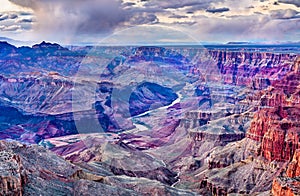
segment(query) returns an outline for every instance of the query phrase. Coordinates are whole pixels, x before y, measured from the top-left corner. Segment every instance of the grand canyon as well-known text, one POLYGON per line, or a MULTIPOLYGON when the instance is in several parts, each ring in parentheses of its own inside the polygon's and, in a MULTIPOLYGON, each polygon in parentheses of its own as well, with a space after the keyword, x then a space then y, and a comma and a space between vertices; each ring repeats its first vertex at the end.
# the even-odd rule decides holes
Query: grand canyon
POLYGON ((7 42, 0 42, 0 195, 220 195, 300 195, 300 49, 298 45, 289 44, 281 45, 265 45, 231 44, 198 46, 63 46, 53 43, 43 42, 30 46, 15 46, 7 42))

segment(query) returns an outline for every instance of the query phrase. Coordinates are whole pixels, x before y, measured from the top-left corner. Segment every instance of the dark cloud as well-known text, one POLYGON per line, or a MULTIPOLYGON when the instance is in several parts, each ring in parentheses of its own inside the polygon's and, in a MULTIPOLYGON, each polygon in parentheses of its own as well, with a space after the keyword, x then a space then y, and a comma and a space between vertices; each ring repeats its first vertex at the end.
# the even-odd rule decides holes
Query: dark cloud
POLYGON ((9 19, 14 19, 18 18, 18 15, 14 13, 3 13, 1 14, 0 15, 0 21, 6 20, 9 19))
POLYGON ((22 16, 32 16, 32 13, 26 12, 19 12, 19 15, 22 16))
POLYGON ((19 23, 32 23, 33 21, 33 19, 20 19, 16 21, 19 23))
MULTIPOLYGON (((120 0, 50 0, 9 0, 12 2, 21 6, 33 9, 36 19, 33 24, 33 27, 38 34, 46 37, 58 39, 68 39, 64 37, 78 36, 79 35, 108 34, 121 27, 128 27, 136 25, 149 24, 155 24, 159 22, 155 13, 164 11, 158 8, 142 8, 134 7, 135 3, 124 3, 120 0)), ((30 23, 33 21, 25 19, 19 22, 30 23)))
POLYGON ((263 13, 259 12, 254 12, 254 14, 261 15, 263 15, 263 13))
POLYGON ((130 2, 125 2, 127 3, 123 3, 124 8, 125 7, 128 7, 136 5, 136 3, 130 2))
POLYGON ((201 8, 205 9, 210 6, 211 3, 214 2, 223 1, 221 0, 201 0, 203 1, 195 0, 190 0, 172 1, 165 1, 157 0, 153 0, 151 1, 147 1, 149 2, 145 4, 145 6, 150 7, 158 7, 164 9, 175 9, 187 7, 194 7, 201 8))
POLYGON ((38 22, 36 27, 37 29, 46 33, 56 32, 67 33, 80 33, 85 34, 109 32, 115 29, 119 25, 130 18, 130 14, 126 10, 122 9, 122 2, 115 0, 84 0, 86 1, 78 0, 53 0, 49 1, 45 0, 9 0, 16 4, 21 6, 30 8, 34 10, 38 22))
POLYGON ((180 15, 172 15, 168 17, 171 18, 176 18, 177 19, 188 18, 188 16, 180 15))
POLYGON ((155 24, 159 22, 159 21, 156 15, 152 14, 144 13, 139 13, 135 15, 130 19, 130 25, 134 25, 149 24, 155 24))
POLYGON ((231 9, 225 7, 223 8, 210 8, 206 10, 206 12, 213 13, 218 13, 227 12, 231 9))
POLYGON ((9 18, 8 15, 9 14, 2 14, 4 15, 0 15, 0 21, 7 20, 9 18))
POLYGON ((9 19, 15 19, 19 17, 17 16, 19 15, 15 14, 11 13, 13 14, 9 14, 9 19))
POLYGON ((193 13, 200 10, 208 10, 206 9, 210 8, 211 4, 210 6, 210 2, 206 1, 207 2, 203 2, 200 4, 190 7, 187 8, 187 12, 189 13, 193 13))
POLYGON ((300 0, 279 0, 278 2, 280 3, 293 4, 297 6, 298 7, 300 7, 300 0))
POLYGON ((198 22, 193 21, 189 22, 185 21, 187 22, 174 22, 171 24, 178 25, 186 25, 191 26, 197 23, 198 22))

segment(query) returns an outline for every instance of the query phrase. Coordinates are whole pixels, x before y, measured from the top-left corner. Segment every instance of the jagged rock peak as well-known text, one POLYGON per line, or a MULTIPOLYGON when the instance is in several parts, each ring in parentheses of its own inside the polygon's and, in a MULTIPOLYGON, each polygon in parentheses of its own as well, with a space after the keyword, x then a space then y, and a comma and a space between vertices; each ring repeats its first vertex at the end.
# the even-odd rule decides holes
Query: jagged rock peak
POLYGON ((36 44, 31 47, 35 49, 42 48, 54 48, 58 50, 67 50, 67 49, 63 47, 56 43, 52 43, 43 41, 44 42, 39 43, 41 44, 36 44))

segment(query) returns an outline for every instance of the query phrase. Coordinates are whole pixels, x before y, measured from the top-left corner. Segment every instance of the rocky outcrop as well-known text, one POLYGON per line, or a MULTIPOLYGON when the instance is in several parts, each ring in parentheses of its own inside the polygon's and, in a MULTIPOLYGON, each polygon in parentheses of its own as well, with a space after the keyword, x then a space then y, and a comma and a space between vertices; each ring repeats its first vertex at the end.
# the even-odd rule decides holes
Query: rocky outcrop
POLYGON ((274 179, 272 187, 272 194, 275 196, 280 196, 284 195, 289 196, 295 196, 300 194, 300 151, 299 149, 295 151, 292 161, 289 163, 285 174, 281 175, 274 179))
POLYGON ((191 196, 198 195, 192 192, 180 189, 177 189, 173 187, 167 186, 163 184, 156 181, 151 180, 144 178, 130 178, 126 176, 107 176, 104 181, 108 184, 114 186, 121 186, 128 189, 133 190, 141 194, 146 196, 155 195, 162 195, 187 196, 191 196))
POLYGON ((259 150, 260 150, 260 146, 259 142, 254 141, 248 138, 243 138, 245 139, 236 142, 232 142, 223 147, 220 146, 215 148, 213 152, 210 153, 208 159, 207 157, 208 168, 210 169, 219 168, 223 168, 235 163, 242 161, 246 159, 254 159, 254 157, 258 156, 259 150))
POLYGON ((23 186, 26 182, 27 181, 26 174, 20 159, 20 156, 16 154, 11 151, 4 149, 2 151, 0 147, 0 195, 12 195, 10 196, 17 195, 22 195, 23 191, 23 186))
POLYGON ((300 178, 294 178, 276 177, 278 178, 274 179, 272 187, 272 195, 277 196, 295 196, 300 195, 300 178))
POLYGON ((238 194, 255 195, 255 193, 264 192, 270 190, 272 185, 272 180, 276 175, 275 170, 268 164, 262 161, 254 160, 250 157, 244 160, 231 164, 230 166, 208 170, 202 174, 202 180, 200 186, 204 189, 202 193, 209 192, 214 195, 226 195, 232 193, 238 194))
POLYGON ((211 121, 210 121, 205 125, 199 126, 197 127, 193 125, 191 128, 191 122, 195 121, 199 123, 199 120, 203 120, 207 115, 204 113, 200 113, 201 116, 196 115, 187 115, 187 117, 182 120, 180 126, 187 128, 189 128, 189 136, 196 142, 207 141, 218 142, 223 145, 235 141, 239 141, 245 137, 245 132, 249 126, 249 122, 251 118, 251 113, 247 112, 243 114, 238 114, 226 116, 225 111, 218 112, 214 112, 213 114, 210 114, 211 121))
POLYGON ((114 143, 103 142, 102 144, 90 140, 92 139, 88 139, 82 142, 86 143, 90 143, 90 145, 86 146, 85 145, 78 148, 78 144, 69 145, 52 148, 53 151, 63 156, 67 159, 73 162, 80 162, 84 161, 91 162, 100 162, 110 171, 116 175, 124 175, 132 177, 142 177, 150 179, 159 181, 166 184, 171 185, 175 183, 178 179, 177 173, 170 170, 164 163, 145 153, 141 151, 135 149, 129 146, 122 142, 114 143))
POLYGON ((191 131, 190 136, 196 140, 194 141, 214 141, 222 143, 224 142, 225 143, 236 141, 238 141, 244 138, 245 134, 243 133, 226 133, 224 127, 222 127, 218 128, 222 131, 224 131, 224 133, 218 133, 220 134, 215 133, 199 132, 192 132, 191 131))
POLYGON ((222 76, 222 80, 227 84, 246 85, 255 89, 263 89, 271 84, 272 80, 280 79, 293 69, 291 67, 292 62, 296 59, 297 55, 293 54, 276 54, 269 52, 260 52, 244 51, 245 52, 238 51, 236 52, 234 51, 213 50, 208 52, 216 62, 222 76))
MULTIPOLYGON (((256 113, 246 134, 246 138, 240 141, 230 143, 223 147, 215 147, 206 160, 208 169, 202 171, 200 167, 198 174, 200 179, 202 190, 199 191, 204 194, 209 192, 213 195, 242 194, 253 195, 272 190, 273 195, 299 195, 299 163, 299 141, 300 131, 299 120, 300 122, 299 88, 300 76, 297 68, 297 60, 291 72, 286 74, 283 78, 272 81, 272 85, 257 95, 260 98, 256 113), (293 156, 292 162, 286 166, 293 156), (287 169, 286 174, 281 174, 287 169)), ((197 133, 196 138, 207 140, 201 134, 197 133)))
POLYGON ((293 178, 299 176, 300 176, 300 150, 298 149, 294 154, 293 159, 289 164, 287 169, 286 174, 288 177, 293 178))
POLYGON ((271 189, 272 179, 277 175, 276 172, 282 168, 282 164, 269 163, 257 158, 259 153, 260 143, 247 138, 242 139, 244 140, 230 143, 225 146, 215 147, 206 159, 207 169, 200 172, 196 172, 196 174, 200 180, 200 188, 199 192, 203 194, 221 195, 236 194, 240 194, 253 195, 267 191, 271 189))
POLYGON ((74 191, 74 196, 80 196, 85 195, 85 196, 104 195, 116 196, 123 195, 128 195, 137 196, 141 193, 136 192, 132 190, 127 189, 115 186, 111 186, 107 184, 99 183, 91 181, 85 180, 79 180, 74 183, 74 187, 75 193, 74 191))
MULTIPOLYGON (((162 170, 158 171, 158 176, 152 180, 140 177, 132 177, 133 173, 125 173, 129 176, 120 175, 116 175, 111 172, 107 166, 109 156, 117 158, 117 154, 109 154, 103 153, 104 162, 77 163, 73 164, 67 161, 48 150, 42 147, 36 145, 28 146, 15 142, 10 142, 0 141, 0 195, 61 195, 141 195, 145 195, 149 196, 158 194, 169 195, 196 195, 195 193, 175 188, 168 185, 168 183, 161 183, 155 179, 167 179, 162 170)), ((115 159, 116 162, 109 165, 116 165, 131 164, 131 167, 139 167, 138 163, 136 166, 129 161, 131 160, 124 161, 115 159)), ((145 155, 141 161, 147 164, 143 166, 160 163, 153 163, 153 157, 152 162, 146 160, 152 157, 145 158, 145 155)), ((145 169, 144 175, 152 176, 156 173, 145 169)), ((112 151, 118 153, 117 148, 110 146, 112 151)), ((125 156, 124 151, 121 154, 125 156)))
MULTIPOLYGON (((264 91, 260 101, 260 109, 254 116, 251 126, 247 133, 247 137, 248 137, 254 140, 262 142, 261 154, 269 161, 275 160, 280 161, 289 161, 292 157, 296 149, 300 147, 299 143, 300 131, 300 104, 299 100, 300 98, 299 93, 300 75, 295 68, 295 71, 289 73, 286 77, 281 80, 274 82, 273 86, 264 91)), ((298 65, 296 60, 294 67, 298 65)))

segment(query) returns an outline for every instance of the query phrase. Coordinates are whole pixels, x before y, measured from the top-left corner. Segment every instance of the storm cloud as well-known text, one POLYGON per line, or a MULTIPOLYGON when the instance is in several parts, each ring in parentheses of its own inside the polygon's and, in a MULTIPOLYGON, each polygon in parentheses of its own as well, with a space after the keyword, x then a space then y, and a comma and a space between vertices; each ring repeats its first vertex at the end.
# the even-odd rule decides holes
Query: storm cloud
POLYGON ((11 13, 3 13, 5 14, 0 14, 0 21, 6 20, 9 19, 15 19, 19 16, 17 14, 11 13))
POLYGON ((223 8, 210 8, 206 10, 206 12, 213 13, 219 13, 226 12, 230 10, 230 9, 225 7, 223 8))
MULTIPOLYGON (((20 25, 23 29, 32 27, 33 38, 40 36, 40 40, 49 37, 54 38, 48 40, 56 40, 63 41, 67 39, 80 40, 86 38, 92 41, 96 41, 126 28, 136 26, 151 25, 158 24, 173 27, 193 34, 193 36, 205 41, 220 41, 225 40, 229 41, 242 40, 292 40, 299 37, 299 17, 300 8, 294 6, 300 6, 299 0, 280 0, 275 2, 290 4, 282 7, 273 5, 275 1, 249 0, 172 0, 168 1, 154 0, 127 1, 121 0, 8 0, 16 4, 33 10, 33 16, 20 16, 16 19, 14 24, 20 25)), ((8 21, 7 16, 1 16, 3 20, 0 25, 8 21)), ((161 32, 156 32, 158 37, 161 32)))
POLYGON ((223 0, 201 0, 203 1, 195 0, 190 0, 172 1, 167 1, 155 0, 151 0, 153 1, 149 1, 144 5, 147 7, 156 7, 164 9, 175 9, 187 7, 195 7, 195 6, 199 9, 200 7, 204 9, 208 8, 212 2, 218 2, 223 0))
POLYGON ((37 21, 35 29, 46 34, 53 32, 65 34, 87 34, 111 32, 122 23, 130 18, 130 14, 126 10, 122 9, 122 2, 114 0, 84 0, 86 1, 78 0, 50 0, 52 1, 44 0, 9 0, 18 5, 32 9, 36 15, 37 21))

